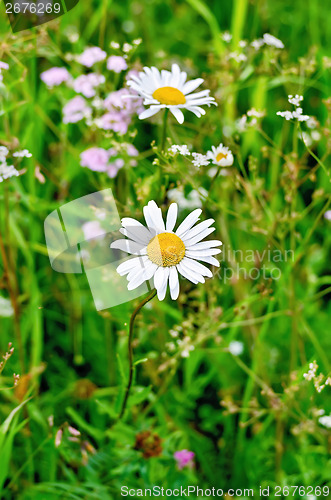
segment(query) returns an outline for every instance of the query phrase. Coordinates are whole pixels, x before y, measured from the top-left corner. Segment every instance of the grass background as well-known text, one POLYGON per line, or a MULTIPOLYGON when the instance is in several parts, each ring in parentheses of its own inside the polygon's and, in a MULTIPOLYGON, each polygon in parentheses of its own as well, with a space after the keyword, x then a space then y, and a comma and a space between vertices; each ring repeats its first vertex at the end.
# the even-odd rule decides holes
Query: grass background
MULTIPOLYGON (((309 362, 316 360, 325 376, 330 373, 330 223, 322 217, 330 202, 328 109, 329 76, 324 58, 330 54, 330 12, 325 2, 245 1, 106 1, 81 3, 68 14, 45 26, 13 35, 2 4, 0 11, 0 59, 11 64, 5 89, 1 89, 0 143, 29 148, 34 156, 25 162, 27 173, 0 185, 1 234, 10 272, 2 281, 2 295, 8 298, 8 278, 17 308, 14 318, 1 318, 0 350, 4 353, 10 341, 16 348, 1 377, 2 388, 12 385, 12 372, 20 373, 22 381, 15 390, 1 390, 0 456, 2 497, 23 499, 90 498, 118 499, 122 483, 139 489, 156 484, 171 488, 192 484, 209 487, 258 489, 259 485, 330 485, 330 433, 317 423, 316 409, 331 410, 330 387, 319 393, 302 378, 309 362), (214 279, 196 287, 184 282, 178 302, 153 300, 140 314, 136 328, 135 359, 149 359, 137 367, 135 386, 125 421, 112 425, 120 407, 127 370, 127 324, 136 303, 131 302, 97 314, 85 276, 55 274, 49 264, 42 225, 49 212, 67 202, 106 186, 116 193, 120 214, 141 217, 142 206, 151 198, 161 202, 165 194, 158 184, 159 175, 152 163, 154 156, 142 156, 136 169, 125 169, 114 181, 79 166, 79 154, 88 147, 107 144, 107 140, 78 125, 69 127, 61 123, 61 108, 68 96, 65 91, 50 92, 40 80, 40 72, 54 65, 66 64, 64 54, 68 51, 82 52, 86 45, 96 44, 109 51, 109 41, 129 42, 138 37, 143 38, 133 62, 167 68, 175 60, 189 68, 192 77, 202 76, 220 104, 200 120, 188 116, 182 127, 171 120, 168 135, 175 143, 190 144, 201 153, 222 141, 233 149, 236 160, 230 176, 218 178, 212 188, 205 170, 189 175, 180 161, 175 169, 164 166, 161 174, 188 191, 201 185, 210 191, 203 216, 216 218, 216 233, 226 249, 293 251, 294 258, 276 265, 282 272, 280 280, 214 279), (315 116, 321 122, 322 139, 311 151, 324 162, 322 167, 297 138, 297 127, 276 116, 276 110, 289 109, 287 93, 304 93, 304 112, 315 116), (268 50, 250 58, 246 64, 228 63, 227 55, 243 39, 250 41, 269 32, 283 40, 286 48, 278 57, 268 50), (234 121, 253 106, 267 111, 262 130, 272 141, 273 145, 255 128, 240 136, 234 132, 234 121), (136 433, 150 429, 162 438, 163 455, 146 460, 134 447, 136 433), (166 347, 172 339, 168 332, 178 326, 180 337, 189 336, 195 349, 186 360, 166 347), (172 453, 185 447, 196 453, 196 469, 177 471, 172 453), (79 444, 70 442, 66 430, 60 447, 54 447, 55 433, 66 421, 82 433, 79 444), (244 342, 243 356, 232 356, 226 349, 231 340, 244 342), (65 34, 76 28, 80 37, 73 48, 65 34), (227 29, 233 35, 230 50, 219 34, 227 29), (44 185, 35 178, 36 163, 47 179, 44 185), (89 455, 87 466, 82 460, 82 449, 89 455), (51 428, 47 417, 54 415, 54 424, 51 428)), ((158 120, 136 123, 135 146, 142 152, 149 150, 151 141, 158 138, 158 120)), ((222 268, 236 267, 235 260, 227 259, 222 268)), ((1 272, 8 270, 2 257, 1 272)))

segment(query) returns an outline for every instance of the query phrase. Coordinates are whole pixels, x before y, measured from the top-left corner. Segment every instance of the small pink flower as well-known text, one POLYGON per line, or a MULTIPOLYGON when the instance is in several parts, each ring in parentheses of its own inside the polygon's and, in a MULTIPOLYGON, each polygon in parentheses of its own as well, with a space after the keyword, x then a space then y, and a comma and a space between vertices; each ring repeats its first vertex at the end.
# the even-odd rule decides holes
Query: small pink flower
POLYGON ((82 167, 86 167, 93 171, 105 172, 108 168, 108 162, 110 157, 110 153, 106 149, 95 147, 93 147, 86 150, 80 155, 81 161, 80 163, 82 167))
POLYGON ((91 110, 84 98, 80 96, 77 96, 67 102, 63 109, 63 123, 75 123, 83 119, 91 116, 91 110))
POLYGON ((103 61, 106 57, 107 55, 105 51, 104 51, 99 47, 90 47, 86 49, 85 49, 83 53, 79 56, 78 55, 77 61, 81 64, 87 67, 91 67, 97 62, 103 61))
POLYGON ((69 80, 70 79, 70 75, 66 68, 60 67, 54 67, 41 73, 40 77, 43 82, 50 88, 57 86, 69 80))
POLYGON ((177 463, 178 469, 181 470, 186 467, 191 468, 195 467, 194 466, 194 459, 195 453, 191 451, 184 449, 185 450, 178 451, 174 453, 174 457, 177 463))
POLYGON ((105 82, 105 78, 103 75, 95 73, 90 73, 86 75, 81 75, 75 79, 72 85, 75 92, 83 94, 86 98, 94 97, 96 94, 95 88, 99 86, 105 82))
POLYGON ((6 63, 2 61, 0 61, 0 72, 2 68, 3 69, 7 70, 9 69, 9 65, 6 63))
POLYGON ((119 73, 125 70, 129 67, 128 66, 125 60, 122 56, 117 56, 113 55, 108 58, 107 63, 107 69, 119 73))
POLYGON ((124 160, 120 158, 119 158, 114 161, 114 162, 109 164, 108 166, 108 170, 107 172, 109 177, 112 178, 116 177, 116 176, 118 172, 124 165, 124 160))

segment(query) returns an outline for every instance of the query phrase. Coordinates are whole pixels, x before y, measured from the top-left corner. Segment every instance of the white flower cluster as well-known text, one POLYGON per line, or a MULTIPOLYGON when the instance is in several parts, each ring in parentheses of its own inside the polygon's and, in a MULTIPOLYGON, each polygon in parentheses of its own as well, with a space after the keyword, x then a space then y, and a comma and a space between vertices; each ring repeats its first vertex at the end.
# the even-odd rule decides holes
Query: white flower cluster
POLYGON ((309 368, 308 372, 303 374, 303 377, 308 381, 313 381, 315 389, 319 394, 327 385, 331 386, 331 377, 325 377, 323 373, 317 374, 318 366, 317 362, 314 360, 313 362, 309 364, 309 368))
POLYGON ((191 153, 187 145, 172 145, 167 151, 172 155, 179 154, 183 156, 192 156, 192 164, 197 167, 205 166, 209 165, 210 161, 214 164, 220 166, 227 167, 232 165, 234 160, 233 155, 230 149, 224 146, 221 142, 217 147, 213 146, 211 150, 205 155, 200 153, 194 152, 191 153))
POLYGON ((238 131, 239 132, 243 132, 247 130, 248 128, 253 127, 257 125, 259 119, 262 119, 265 115, 265 111, 259 111, 254 108, 252 108, 245 113, 236 123, 236 127, 238 131))
POLYGON ((244 345, 242 342, 238 341, 231 341, 228 347, 228 351, 234 356, 238 356, 242 354, 244 350, 244 345))
POLYGON ((305 115, 304 116, 302 107, 299 106, 300 102, 303 100, 303 96, 296 94, 295 96, 291 95, 288 96, 288 101, 296 107, 297 108, 293 111, 279 111, 275 114, 284 118, 288 121, 288 120, 295 119, 300 122, 311 120, 309 115, 305 115))
POLYGON ((261 38, 251 41, 251 45, 255 50, 259 50, 262 46, 266 45, 274 47, 279 49, 283 49, 284 45, 282 41, 272 35, 268 33, 264 33, 263 38, 261 38))
POLYGON ((13 165, 8 165, 7 162, 7 156, 9 152, 7 148, 4 146, 0 146, 0 183, 9 178, 20 175, 19 174, 19 172, 15 169, 13 165))
MULTIPOLYGON (((331 415, 327 416, 328 415, 324 415, 319 418, 319 423, 325 427, 329 429, 331 428, 331 415)), ((324 414, 324 409, 323 412, 324 414)))

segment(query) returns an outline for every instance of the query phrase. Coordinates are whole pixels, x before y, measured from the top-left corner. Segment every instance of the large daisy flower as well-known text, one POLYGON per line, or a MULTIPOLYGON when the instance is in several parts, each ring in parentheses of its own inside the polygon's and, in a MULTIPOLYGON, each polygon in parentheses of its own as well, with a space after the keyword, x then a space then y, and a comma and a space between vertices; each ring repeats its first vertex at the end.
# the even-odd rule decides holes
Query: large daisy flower
POLYGON ((138 93, 141 97, 145 98, 144 105, 151 106, 139 115, 140 119, 148 118, 164 108, 168 108, 180 124, 184 122, 184 117, 182 109, 187 109, 192 112, 198 117, 205 114, 205 110, 200 106, 213 104, 217 105, 214 98, 209 96, 209 90, 205 90, 192 94, 193 91, 202 84, 204 80, 200 78, 194 80, 188 81, 186 72, 182 72, 177 64, 173 64, 171 71, 163 70, 160 72, 156 67, 144 67, 144 71, 139 73, 138 76, 132 75, 127 84, 138 93))
POLYGON ((222 143, 217 147, 213 146, 212 145, 212 150, 207 152, 207 158, 211 160, 213 164, 224 167, 227 167, 232 165, 234 160, 233 155, 231 151, 228 147, 224 147, 222 143))
POLYGON ((202 210, 197 208, 187 216, 174 233, 174 229, 177 219, 178 205, 172 202, 168 210, 165 224, 163 219, 161 210, 154 201, 150 201, 143 210, 147 228, 139 222, 131 218, 123 218, 120 232, 128 238, 115 241, 111 244, 111 248, 118 249, 138 257, 132 258, 120 264, 117 268, 117 272, 122 276, 127 275, 128 285, 128 290, 132 290, 154 277, 154 283, 159 300, 164 300, 169 283, 171 299, 176 300, 179 294, 179 280, 178 273, 195 284, 205 282, 205 277, 212 277, 212 272, 198 260, 214 266, 220 266, 218 261, 214 256, 222 251, 216 247, 223 245, 221 241, 215 240, 201 241, 216 229, 210 226, 214 223, 214 219, 209 219, 196 225, 202 210))

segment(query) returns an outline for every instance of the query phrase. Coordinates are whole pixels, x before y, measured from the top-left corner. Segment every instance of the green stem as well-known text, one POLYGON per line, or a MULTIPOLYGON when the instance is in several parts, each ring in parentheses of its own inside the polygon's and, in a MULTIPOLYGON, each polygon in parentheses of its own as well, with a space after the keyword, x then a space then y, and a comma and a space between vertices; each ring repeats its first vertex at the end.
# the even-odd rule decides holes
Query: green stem
POLYGON ((167 117, 168 119, 169 109, 165 107, 165 111, 163 119, 162 134, 161 148, 161 152, 164 152, 166 140, 167 124, 167 117))
POLYGON ((130 391, 132 385, 134 369, 133 360, 133 350, 132 346, 134 322, 136 317, 138 313, 146 303, 147 303, 155 296, 157 292, 156 290, 152 290, 152 292, 142 301, 141 301, 132 314, 130 321, 129 332, 128 346, 129 364, 129 377, 124 398, 122 405, 121 411, 119 415, 118 420, 122 418, 125 412, 126 407, 130 391))

